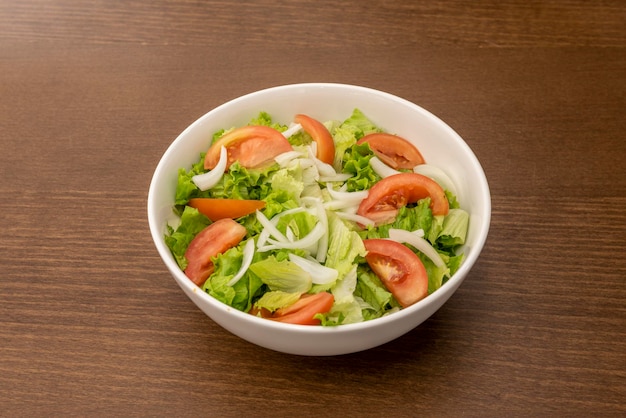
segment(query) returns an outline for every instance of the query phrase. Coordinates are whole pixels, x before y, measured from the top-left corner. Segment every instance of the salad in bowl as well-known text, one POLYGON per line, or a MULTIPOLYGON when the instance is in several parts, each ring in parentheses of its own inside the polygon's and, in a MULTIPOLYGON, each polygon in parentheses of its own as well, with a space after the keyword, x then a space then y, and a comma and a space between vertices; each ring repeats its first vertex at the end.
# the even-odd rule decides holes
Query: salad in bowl
POLYGON ((425 109, 398 96, 366 87, 332 83, 305 83, 272 87, 240 96, 212 109, 188 126, 166 149, 155 170, 147 196, 148 221, 151 235, 160 257, 182 291, 200 309, 222 328, 258 346, 290 354, 323 356, 345 354, 376 347, 405 334, 431 316, 455 293, 478 259, 488 234, 491 212, 489 187, 480 163, 466 142, 450 127, 425 109))
POLYGON ((179 266, 190 280, 214 298, 240 311, 271 320, 295 324, 333 326, 372 320, 407 307, 436 291, 456 272, 464 258, 457 251, 465 242, 470 216, 458 203, 454 184, 441 168, 429 164, 417 147, 409 141, 376 125, 356 107, 345 119, 321 121, 310 115, 296 113, 290 121, 278 121, 262 110, 246 124, 217 130, 207 141, 207 151, 201 153, 191 169, 179 169, 174 208, 180 221, 168 228, 165 239, 179 266))

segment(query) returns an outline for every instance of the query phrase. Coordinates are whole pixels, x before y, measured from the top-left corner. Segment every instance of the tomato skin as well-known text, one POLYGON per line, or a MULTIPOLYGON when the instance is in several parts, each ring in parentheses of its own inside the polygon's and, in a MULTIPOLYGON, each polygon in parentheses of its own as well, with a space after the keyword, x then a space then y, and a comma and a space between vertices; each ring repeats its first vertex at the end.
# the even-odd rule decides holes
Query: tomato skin
POLYGON ((304 130, 310 135, 317 144, 317 158, 323 162, 332 165, 334 161, 335 151, 335 146, 334 141, 329 131, 322 123, 315 119, 303 114, 297 114, 294 119, 295 122, 300 124, 304 130))
POLYGON ((449 210, 449 203, 443 189, 433 180, 425 176, 415 173, 400 173, 384 178, 370 188, 368 196, 360 203, 357 213, 374 221, 376 225, 392 222, 401 207, 411 203, 415 203, 420 200, 427 197, 431 198, 431 208, 433 215, 446 215, 449 210))
POLYGON ((217 198, 193 198, 188 201, 189 206, 195 208, 214 222, 220 219, 227 218, 235 219, 252 213, 265 207, 265 202, 260 200, 225 199, 217 198))
POLYGON ((226 169, 235 161, 239 161, 242 166, 246 168, 256 168, 260 167, 278 155, 293 149, 285 137, 277 130, 267 126, 245 126, 234 130, 225 134, 212 144, 205 155, 204 168, 210 170, 214 168, 219 161, 221 147, 223 146, 227 148, 228 161, 226 169))
POLYGON ((373 152, 386 164, 395 169, 411 169, 417 165, 424 164, 425 160, 419 150, 409 141, 399 136, 386 133, 371 133, 361 138, 356 144, 368 143, 373 152))
POLYGON ((202 286, 208 277, 213 273, 214 269, 212 258, 239 244, 247 233, 246 228, 233 220, 228 218, 224 218, 211 224, 197 234, 190 243, 185 253, 188 264, 184 272, 196 285, 202 286))
POLYGON ((260 315, 261 317, 279 322, 303 325, 320 325, 320 320, 313 317, 317 314, 329 312, 333 305, 334 301, 334 296, 327 292, 322 292, 315 294, 303 294, 300 299, 293 304, 287 307, 279 309, 272 313, 266 309, 258 309, 253 307, 250 313, 254 315, 260 315))
POLYGON ((365 239, 364 243, 367 253, 365 257, 368 264, 402 307, 410 306, 428 295, 428 277, 425 267, 417 255, 406 246, 395 241, 384 239, 365 239))

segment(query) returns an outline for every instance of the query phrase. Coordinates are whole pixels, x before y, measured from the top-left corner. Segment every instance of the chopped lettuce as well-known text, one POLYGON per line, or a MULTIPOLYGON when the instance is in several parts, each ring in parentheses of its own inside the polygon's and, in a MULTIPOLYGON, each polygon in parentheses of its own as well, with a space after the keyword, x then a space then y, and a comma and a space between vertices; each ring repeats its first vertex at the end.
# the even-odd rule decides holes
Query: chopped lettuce
POLYGON ((329 237, 329 244, 325 266, 336 269, 339 273, 338 279, 343 278, 353 267, 356 263, 359 257, 364 257, 366 253, 365 247, 361 238, 357 232, 349 228, 336 214, 329 212, 328 216, 330 236, 329 237))
POLYGON ((256 301, 255 306, 260 309, 266 309, 272 312, 276 311, 278 309, 289 306, 293 304, 300 299, 301 293, 298 292, 292 293, 277 290, 275 291, 270 291, 266 292, 256 301))
POLYGON ((355 292, 355 296, 361 299, 364 303, 362 312, 364 319, 369 320, 382 316, 389 310, 399 306, 389 291, 384 286, 378 277, 368 268, 365 265, 358 268, 358 280, 355 292))
POLYGON ((185 206, 180 216, 180 222, 176 230, 169 225, 167 226, 168 232, 164 238, 166 244, 172 253, 180 268, 183 270, 187 267, 187 261, 184 255, 189 244, 196 235, 210 224, 210 220, 196 209, 188 206, 185 206))
POLYGON ((301 239, 313 230, 319 220, 309 212, 303 211, 298 212, 293 212, 283 216, 281 216, 276 225, 277 229, 284 234, 288 234, 288 230, 292 233, 295 239, 301 239))
POLYGON ((273 255, 263 260, 251 264, 249 268, 252 272, 260 278, 262 282, 268 286, 272 291, 280 291, 290 293, 306 293, 311 289, 312 281, 311 275, 294 263, 288 260, 277 260, 273 255))
POLYGON ((346 152, 355 145, 358 140, 369 133, 382 132, 382 130, 376 126, 358 109, 354 109, 352 115, 337 126, 336 124, 330 125, 330 131, 335 143, 335 168, 341 169, 347 161, 346 156, 346 152))
POLYGON ((441 229, 435 241, 439 248, 447 250, 451 252, 457 247, 465 243, 466 236, 469 224, 469 213, 462 209, 450 209, 448 215, 444 218, 441 229))
POLYGON ((179 169, 175 200, 175 205, 183 205, 187 203, 190 198, 199 197, 200 191, 192 180, 193 176, 204 173, 204 153, 202 153, 197 163, 193 164, 190 170, 179 169))
POLYGON ((411 207, 407 206, 401 207, 395 220, 391 223, 374 227, 370 227, 360 232, 360 234, 364 239, 379 238, 389 238, 389 229, 401 229, 411 231, 423 230, 427 236, 433 227, 434 218, 430 209, 430 199, 426 198, 419 201, 416 206, 411 207))
POLYGON ((203 286, 203 290, 222 302, 235 308, 243 311, 247 311, 251 308, 253 301, 259 294, 264 284, 258 277, 253 274, 247 273, 233 286, 229 286, 228 283, 238 271, 241 266, 243 258, 243 248, 246 242, 243 242, 238 245, 217 256, 214 261, 215 269, 214 273, 207 279, 203 286))
POLYGON ((367 190, 382 178, 375 171, 369 163, 374 154, 368 144, 355 144, 346 150, 344 157, 344 167, 343 171, 352 175, 352 177, 348 179, 346 183, 348 191, 354 191, 367 190))

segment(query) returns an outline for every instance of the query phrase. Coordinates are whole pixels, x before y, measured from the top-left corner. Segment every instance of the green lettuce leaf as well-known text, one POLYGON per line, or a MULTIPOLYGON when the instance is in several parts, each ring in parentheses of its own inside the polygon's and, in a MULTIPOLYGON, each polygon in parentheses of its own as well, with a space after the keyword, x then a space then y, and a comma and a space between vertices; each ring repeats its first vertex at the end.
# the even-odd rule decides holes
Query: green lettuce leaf
POLYGON ((271 127, 281 132, 285 131, 287 128, 287 126, 273 121, 273 119, 269 113, 261 111, 255 118, 251 119, 248 125, 259 126, 266 126, 271 127))
POLYGON ((469 213, 462 209, 450 209, 443 221, 441 230, 436 238, 435 243, 439 249, 445 250, 451 253, 453 252, 455 248, 465 243, 469 222, 469 213))
POLYGON ((399 209, 398 214, 393 222, 388 224, 375 227, 370 227, 361 231, 360 234, 363 239, 380 238, 389 238, 389 229, 401 229, 409 231, 423 230, 426 236, 428 236, 433 226, 434 217, 430 208, 430 199, 426 198, 419 201, 417 205, 412 207, 404 206, 399 209))
POLYGON ((350 271, 342 279, 338 280, 331 290, 334 297, 334 302, 330 311, 324 315, 325 317, 322 323, 328 325, 334 325, 363 322, 363 317, 360 302, 355 298, 354 294, 357 284, 357 265, 355 264, 350 271))
POLYGON ((352 230, 334 213, 328 211, 329 233, 329 243, 325 265, 338 271, 338 281, 347 275, 360 258, 365 256, 366 252, 363 241, 357 232, 352 230))
POLYGON ((346 183, 348 191, 357 191, 366 190, 370 188, 382 178, 374 171, 369 162, 371 158, 375 156, 369 145, 366 143, 359 145, 355 144, 346 151, 344 157, 344 172, 351 174, 353 175, 346 183))
POLYGON ((273 255, 263 260, 252 263, 249 269, 256 275, 273 291, 282 291, 288 293, 306 293, 312 288, 312 280, 311 276, 297 265, 287 260, 279 260, 273 255))
POLYGON ((207 172, 204 168, 204 153, 201 153, 198 162, 192 165, 191 169, 187 170, 183 169, 184 168, 179 169, 178 174, 177 185, 175 197, 175 205, 185 205, 191 198, 200 197, 201 192, 192 180, 193 176, 207 172))
POLYGON ((366 135, 372 133, 378 132, 382 132, 382 129, 374 124, 362 111, 358 109, 354 109, 352 114, 341 124, 341 127, 354 127, 360 133, 356 136, 356 140, 357 140, 366 135))
POLYGON ((278 309, 292 305, 300 299, 302 293, 289 293, 281 291, 268 291, 261 296, 255 303, 255 306, 260 309, 265 308, 272 312, 276 311, 278 309))
POLYGON ((385 287, 377 276, 365 265, 358 268, 358 279, 354 294, 364 302, 362 313, 364 319, 369 320, 380 317, 390 309, 400 306, 389 291, 385 287))
POLYGON ((300 239, 304 237, 312 231, 318 222, 318 218, 306 211, 296 212, 281 216, 276 226, 277 229, 285 235, 288 227, 293 232, 295 239, 300 239))
POLYGON ((330 125, 329 130, 335 141, 335 167, 340 168, 347 160, 346 152, 355 145, 360 138, 367 134, 375 132, 383 131, 375 125, 358 109, 354 109, 350 117, 345 120, 339 125, 335 124, 330 125))
POLYGON ((211 224, 210 220, 196 209, 188 206, 185 206, 180 218, 180 222, 177 228, 175 229, 168 225, 167 227, 168 233, 164 236, 164 240, 176 260, 179 266, 183 271, 187 266, 187 261, 184 255, 189 244, 198 233, 211 224))
POLYGON ((238 282, 233 286, 229 286, 228 283, 239 270, 243 261, 243 249, 247 241, 244 241, 238 245, 217 256, 214 261, 215 269, 213 273, 207 280, 203 286, 203 290, 222 302, 239 310, 246 312, 251 308, 253 301, 262 291, 264 284, 260 278, 252 273, 248 270, 238 282))

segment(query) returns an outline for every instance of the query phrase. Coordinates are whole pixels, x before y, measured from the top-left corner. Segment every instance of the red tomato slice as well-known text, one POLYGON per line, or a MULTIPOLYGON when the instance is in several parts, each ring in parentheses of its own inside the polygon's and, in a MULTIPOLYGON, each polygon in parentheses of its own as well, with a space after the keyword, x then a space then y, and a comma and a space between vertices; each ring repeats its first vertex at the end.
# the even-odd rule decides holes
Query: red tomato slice
POLYGON ((213 221, 225 218, 235 219, 247 215, 265 207, 265 202, 260 200, 225 199, 215 198, 193 198, 189 200, 189 206, 193 207, 213 221))
POLYGON ((367 239, 363 241, 368 254, 365 257, 368 264, 374 272, 402 307, 407 307, 422 299, 428 295, 428 277, 425 267, 417 255, 407 247, 397 242, 385 239, 367 239))
POLYGON ((320 320, 314 318, 315 314, 329 312, 334 302, 334 296, 327 292, 321 292, 316 294, 305 294, 296 302, 288 307, 279 309, 272 313, 265 309, 259 310, 253 307, 250 313, 254 315, 260 314, 264 318, 280 322, 304 325, 320 325, 320 320))
POLYGON ((227 169, 235 161, 239 161, 242 166, 248 168, 258 168, 282 153, 292 150, 292 147, 285 137, 277 130, 266 126, 245 126, 236 129, 224 135, 211 145, 205 156, 204 165, 205 169, 213 169, 218 163, 222 146, 226 147, 228 158, 227 169))
POLYGON ((239 244, 245 236, 247 232, 246 228, 231 219, 225 218, 212 223, 195 236, 189 245, 185 253, 188 264, 184 272, 196 285, 202 286, 208 277, 213 273, 214 269, 212 258, 239 244))
POLYGON ((444 191, 435 181, 425 176, 415 173, 400 173, 382 179, 371 188, 368 195, 361 203, 357 211, 359 215, 364 216, 374 221, 376 225, 392 222, 395 218, 400 208, 410 203, 414 203, 426 197, 431 197, 431 208, 433 215, 446 215, 449 210, 449 204, 444 191))
POLYGON ((373 152, 386 164, 395 169, 411 169, 417 165, 426 163, 420 152, 411 142, 399 136, 386 133, 373 133, 365 136, 360 139, 356 144, 368 143, 373 152))
POLYGON ((335 151, 334 141, 328 129, 319 121, 303 114, 299 114, 294 117, 295 122, 300 124, 304 130, 313 138, 317 145, 317 153, 316 157, 323 162, 332 165, 334 161, 335 151))

